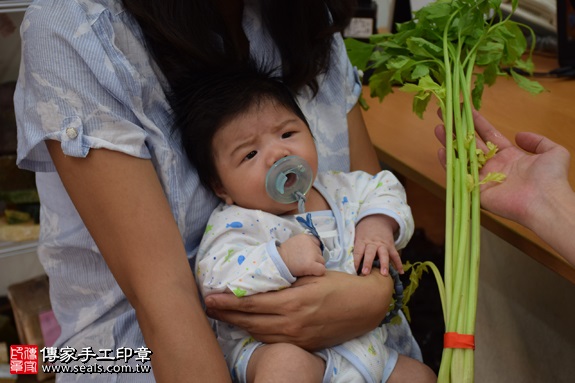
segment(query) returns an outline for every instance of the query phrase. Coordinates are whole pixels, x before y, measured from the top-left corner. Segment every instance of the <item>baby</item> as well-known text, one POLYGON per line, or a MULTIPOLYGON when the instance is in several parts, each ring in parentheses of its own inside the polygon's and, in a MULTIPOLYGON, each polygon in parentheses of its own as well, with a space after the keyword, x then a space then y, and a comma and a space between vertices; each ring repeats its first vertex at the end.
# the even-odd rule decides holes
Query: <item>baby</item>
MULTIPOLYGON (((219 292, 232 292, 238 297, 290 287, 297 277, 309 275, 322 276, 327 269, 353 273, 368 274, 375 259, 379 259, 381 274, 388 274, 390 260, 401 273, 402 268, 398 250, 406 245, 413 232, 413 221, 403 187, 392 173, 383 171, 374 176, 363 172, 330 172, 318 174, 318 156, 310 128, 292 93, 278 80, 256 69, 196 78, 190 84, 189 91, 179 98, 174 109, 176 124, 188 157, 197 170, 201 181, 215 192, 222 202, 211 215, 196 260, 196 277, 203 296, 219 292)), ((421 362, 421 353, 403 316, 401 325, 383 325, 360 337, 328 349, 311 352, 290 344, 261 344, 240 328, 216 321, 215 328, 234 380, 242 382, 265 381, 316 382, 384 382, 409 377, 419 382, 434 381, 430 369, 421 362)))

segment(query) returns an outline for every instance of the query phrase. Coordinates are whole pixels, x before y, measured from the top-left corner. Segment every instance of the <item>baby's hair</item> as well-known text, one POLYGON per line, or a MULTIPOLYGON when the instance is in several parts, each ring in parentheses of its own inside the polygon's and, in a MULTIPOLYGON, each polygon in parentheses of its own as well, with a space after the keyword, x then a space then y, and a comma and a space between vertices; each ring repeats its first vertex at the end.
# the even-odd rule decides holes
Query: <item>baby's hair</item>
POLYGON ((281 82, 280 78, 272 75, 273 71, 252 66, 221 71, 191 73, 184 82, 173 88, 169 96, 173 114, 174 132, 179 134, 186 156, 197 171, 200 180, 204 186, 212 189, 221 183, 216 170, 212 145, 214 136, 219 129, 234 118, 249 112, 252 108, 264 101, 272 101, 275 105, 284 107, 295 114, 309 127, 308 123, 294 96, 288 87, 281 82))

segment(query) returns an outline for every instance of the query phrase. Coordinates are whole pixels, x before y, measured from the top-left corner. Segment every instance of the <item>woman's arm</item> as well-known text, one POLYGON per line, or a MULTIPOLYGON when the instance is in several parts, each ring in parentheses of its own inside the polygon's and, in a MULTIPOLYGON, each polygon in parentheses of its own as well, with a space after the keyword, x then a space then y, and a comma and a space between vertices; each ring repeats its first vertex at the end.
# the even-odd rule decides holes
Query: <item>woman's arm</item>
POLYGON ((363 170, 364 171, 371 174, 375 174, 382 170, 379 163, 375 149, 371 141, 364 121, 360 105, 356 104, 350 111, 347 118, 348 120, 349 145, 350 149, 350 167, 351 171, 363 170))
POLYGON ((309 350, 316 350, 339 344, 362 335, 378 326, 388 311, 394 284, 389 277, 380 275, 379 270, 373 270, 371 274, 362 277, 329 270, 323 277, 303 277, 298 279, 291 288, 242 298, 238 298, 230 294, 216 294, 208 296, 206 300, 209 315, 217 319, 239 326, 247 331, 258 340, 267 343, 285 342, 294 344, 309 350))
POLYGON ((198 294, 179 231, 154 169, 150 161, 103 149, 92 149, 86 159, 64 156, 58 141, 47 141, 46 143, 64 186, 122 290, 134 308, 147 345, 153 351, 152 362, 156 381, 172 382, 189 380, 190 375, 199 381, 222 382, 229 381, 228 371, 219 347, 199 301, 198 294))

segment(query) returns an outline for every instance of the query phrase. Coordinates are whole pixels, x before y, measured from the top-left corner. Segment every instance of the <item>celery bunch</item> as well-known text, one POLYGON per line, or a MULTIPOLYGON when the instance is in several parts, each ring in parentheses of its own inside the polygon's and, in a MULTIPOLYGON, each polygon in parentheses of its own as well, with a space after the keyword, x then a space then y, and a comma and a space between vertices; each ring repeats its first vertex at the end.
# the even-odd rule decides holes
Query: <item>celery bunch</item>
MULTIPOLYGON (((519 86, 533 93, 539 93, 544 89, 537 83, 526 78, 512 68, 517 68, 522 72, 532 73, 533 65, 531 59, 535 38, 531 29, 502 16, 500 9, 501 0, 438 0, 416 11, 412 20, 398 25, 398 33, 373 36, 368 44, 349 39, 346 43, 350 60, 360 69, 370 71, 369 84, 372 97, 378 97, 380 101, 393 91, 393 85, 401 85, 400 90, 414 92, 413 111, 421 117, 432 97, 436 98, 442 113, 446 134, 446 151, 447 161, 445 267, 443 281, 437 270, 433 270, 439 286, 447 332, 474 335, 477 301, 480 242, 480 183, 494 181, 501 182, 505 176, 492 173, 480 181, 479 168, 498 150, 492 145, 488 154, 476 149, 475 134, 472 115, 473 108, 479 109, 484 86, 492 86, 499 76, 511 76, 519 86), (531 32, 533 44, 528 49, 523 30, 531 32), (502 67, 511 68, 508 72, 503 72, 502 67)), ((474 373, 473 349, 444 348, 439 375, 439 382, 472 382, 474 373)), ((516 9, 518 0, 512 0, 512 10, 516 9)), ((426 266, 434 266, 426 261, 426 266)))

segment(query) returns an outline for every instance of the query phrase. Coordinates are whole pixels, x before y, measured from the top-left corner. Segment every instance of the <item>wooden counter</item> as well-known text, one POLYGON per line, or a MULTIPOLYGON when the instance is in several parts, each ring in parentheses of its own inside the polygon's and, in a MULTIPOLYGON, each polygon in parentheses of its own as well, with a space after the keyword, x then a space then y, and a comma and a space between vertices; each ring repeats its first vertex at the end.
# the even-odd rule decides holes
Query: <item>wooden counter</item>
MULTIPOLYGON (((385 98, 381 104, 376 98, 370 98, 368 88, 364 86, 364 96, 370 106, 369 110, 364 112, 364 118, 372 140, 378 152, 380 160, 411 180, 417 183, 438 197, 445 198, 445 173, 437 158, 437 150, 441 145, 434 136, 433 129, 440 121, 436 114, 437 106, 432 101, 422 121, 411 110, 413 94, 397 91, 385 98)), ((538 95, 533 95, 519 88, 512 79, 499 78, 493 87, 485 89, 481 113, 513 142, 515 133, 521 131, 531 131, 544 135, 566 147, 572 154, 569 177, 571 184, 575 186, 575 79, 535 78, 549 91, 538 95)), ((563 259, 531 231, 513 222, 483 211, 481 224, 495 234, 565 278, 575 284, 575 269, 563 259)), ((546 72, 557 67, 555 58, 534 57, 537 72, 546 72)))

